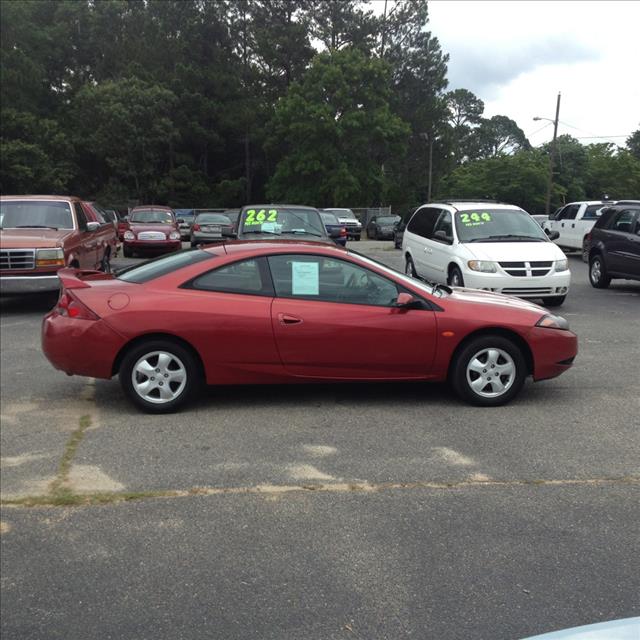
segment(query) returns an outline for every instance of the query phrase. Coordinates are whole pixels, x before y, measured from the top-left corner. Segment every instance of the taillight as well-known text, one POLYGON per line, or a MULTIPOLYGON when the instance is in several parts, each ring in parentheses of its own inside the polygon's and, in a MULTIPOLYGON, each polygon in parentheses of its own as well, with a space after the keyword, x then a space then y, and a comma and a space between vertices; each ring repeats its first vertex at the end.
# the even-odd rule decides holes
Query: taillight
POLYGON ((59 315, 76 319, 91 320, 99 320, 99 317, 81 302, 71 293, 69 291, 63 290, 57 304, 56 309, 59 315))
POLYGON ((201 229, 200 225, 199 224, 195 224, 192 226, 192 230, 195 231, 200 231, 201 229))
POLYGON ((346 227, 341 227, 340 234, 341 237, 347 236, 347 231, 346 227))

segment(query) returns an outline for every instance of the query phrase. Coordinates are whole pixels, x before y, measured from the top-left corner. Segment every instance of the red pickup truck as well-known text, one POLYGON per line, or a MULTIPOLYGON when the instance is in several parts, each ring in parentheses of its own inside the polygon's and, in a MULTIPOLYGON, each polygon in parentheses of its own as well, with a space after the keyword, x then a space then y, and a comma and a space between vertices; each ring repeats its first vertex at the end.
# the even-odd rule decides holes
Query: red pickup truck
POLYGON ((21 293, 57 291, 59 287, 57 272, 62 267, 74 267, 84 269, 110 271, 110 260, 116 253, 118 245, 117 232, 112 222, 105 219, 91 203, 81 201, 78 197, 60 196, 39 196, 20 195, 0 197, 0 294, 5 295, 21 293))

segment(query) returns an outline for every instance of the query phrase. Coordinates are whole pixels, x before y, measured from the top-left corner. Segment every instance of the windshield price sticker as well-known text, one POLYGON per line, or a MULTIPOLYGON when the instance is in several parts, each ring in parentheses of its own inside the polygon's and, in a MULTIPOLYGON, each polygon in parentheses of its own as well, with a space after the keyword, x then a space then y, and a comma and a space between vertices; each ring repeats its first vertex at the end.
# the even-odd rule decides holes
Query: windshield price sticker
POLYGON ((459 214, 461 222, 466 226, 478 226, 483 224, 492 220, 491 214, 485 212, 479 213, 475 212, 470 214, 466 213, 461 213, 459 214))
POLYGON ((271 223, 276 223, 278 220, 278 211, 274 209, 265 210, 264 208, 257 211, 254 209, 249 209, 246 213, 246 217, 244 221, 244 226, 261 225, 266 222, 271 223))

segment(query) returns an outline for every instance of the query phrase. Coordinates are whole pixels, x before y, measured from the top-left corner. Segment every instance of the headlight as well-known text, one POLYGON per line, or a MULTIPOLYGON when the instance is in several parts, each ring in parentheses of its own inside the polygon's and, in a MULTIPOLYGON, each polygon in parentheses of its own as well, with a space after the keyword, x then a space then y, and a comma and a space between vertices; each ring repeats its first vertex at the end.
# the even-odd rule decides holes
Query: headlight
POLYGON ((569 330, 569 325, 568 321, 564 318, 560 316, 552 315, 548 314, 543 316, 542 316, 536 324, 536 326, 543 328, 550 328, 562 330, 569 330))
POLYGON ((64 266, 64 251, 60 248, 52 248, 50 249, 38 249, 36 252, 36 267, 47 266, 64 266))
POLYGON ((568 270, 568 260, 567 258, 555 261, 555 270, 556 272, 560 272, 568 270))
POLYGON ((177 231, 172 231, 169 236, 170 239, 173 240, 180 240, 181 236, 179 232, 177 231))
POLYGON ((132 231, 128 230, 126 230, 123 236, 125 240, 135 240, 135 235, 132 231))
POLYGON ((469 268, 472 270, 481 272, 494 273, 497 271, 496 264, 490 261, 484 261, 472 260, 467 263, 469 268))

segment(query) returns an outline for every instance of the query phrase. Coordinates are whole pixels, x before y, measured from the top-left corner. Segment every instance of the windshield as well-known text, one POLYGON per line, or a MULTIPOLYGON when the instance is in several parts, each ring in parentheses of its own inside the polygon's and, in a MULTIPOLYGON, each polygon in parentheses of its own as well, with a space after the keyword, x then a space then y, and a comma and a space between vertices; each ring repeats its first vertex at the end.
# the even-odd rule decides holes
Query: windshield
POLYGON ((541 227, 525 211, 517 209, 477 209, 479 210, 460 211, 456 212, 454 217, 458 238, 461 243, 476 242, 487 242, 548 241, 547 237, 541 227))
POLYGON ((231 225, 231 220, 227 216, 220 214, 199 214, 196 219, 195 222, 199 224, 207 223, 211 223, 227 225, 231 225))
POLYGON ((395 279, 424 291, 424 292, 438 297, 442 297, 443 291, 422 281, 404 274, 391 268, 386 265, 354 251, 349 251, 348 254, 356 257, 359 261, 373 265, 380 270, 395 278, 395 279))
POLYGON ((256 234, 274 236, 288 236, 292 237, 303 235, 326 238, 326 232, 318 211, 313 209, 282 208, 276 206, 265 208, 252 208, 244 209, 241 214, 241 230, 238 237, 245 237, 250 234, 256 234))
POLYGON ((68 202, 44 201, 2 201, 0 205, 0 212, 1 228, 38 228, 69 229, 74 229, 73 218, 68 202))
POLYGON ((338 217, 331 213, 321 212, 321 215, 320 213, 322 219, 325 224, 339 224, 338 217))
POLYGON ((173 223, 173 217, 170 212, 162 210, 140 210, 132 212, 130 222, 135 223, 160 223, 169 224, 173 223))

